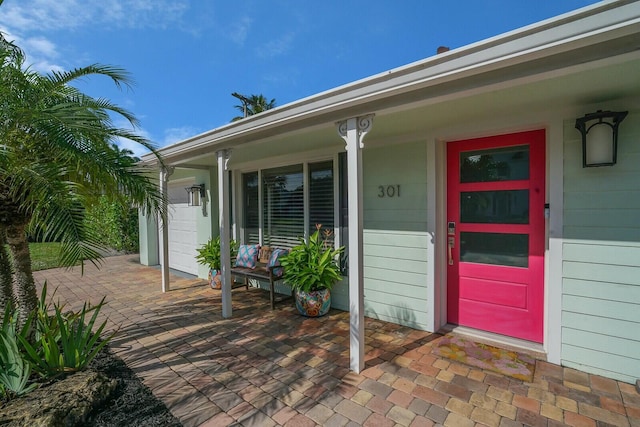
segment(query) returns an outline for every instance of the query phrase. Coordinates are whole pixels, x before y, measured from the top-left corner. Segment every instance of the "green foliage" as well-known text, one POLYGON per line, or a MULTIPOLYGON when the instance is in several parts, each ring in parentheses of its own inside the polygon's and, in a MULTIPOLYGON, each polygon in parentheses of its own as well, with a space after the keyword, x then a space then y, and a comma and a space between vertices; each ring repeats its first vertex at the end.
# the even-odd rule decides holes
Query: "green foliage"
MULTIPOLYGON (((207 266, 211 269, 220 270, 221 266, 220 255, 220 238, 218 235, 215 239, 211 239, 200 247, 197 251, 196 259, 199 264, 207 266)), ((230 256, 233 260, 237 255, 237 251, 239 246, 238 242, 231 240, 230 243, 230 256)))
MULTIPOLYGON (((102 97, 94 98, 78 89, 76 82, 91 76, 106 77, 119 88, 131 86, 132 80, 128 72, 117 67, 95 64, 67 71, 53 71, 45 75, 24 64, 24 53, 0 34, 0 108, 2 115, 0 122, 0 183, 0 233, 6 232, 14 260, 13 271, 21 280, 15 284, 21 323, 25 321, 28 313, 35 309, 38 297, 34 287, 29 253, 23 250, 27 232, 45 241, 61 242, 61 265, 71 266, 88 260, 97 265, 108 243, 86 226, 86 210, 94 204, 100 195, 120 204, 126 197, 129 201, 121 206, 141 208, 146 214, 166 213, 166 204, 159 190, 157 176, 148 173, 149 168, 136 162, 127 150, 121 150, 112 144, 122 140, 131 141, 155 154, 157 166, 164 167, 163 162, 151 142, 135 132, 139 122, 132 113, 102 97), (122 121, 128 122, 124 127, 116 126, 122 121)), ((136 245, 137 237, 128 229, 120 234, 131 239, 136 245)))
POLYGON ((281 258, 281 264, 284 268, 283 280, 295 291, 309 292, 324 289, 332 289, 333 285, 341 279, 340 270, 337 260, 339 255, 344 251, 344 246, 334 250, 329 243, 331 231, 325 230, 321 239, 321 225, 316 225, 317 230, 309 238, 307 242, 300 238, 300 244, 292 248, 289 253, 281 258))
POLYGON ((101 335, 106 325, 106 320, 99 325, 94 332, 94 327, 101 308, 105 305, 104 297, 98 305, 92 306, 85 303, 81 311, 77 312, 70 312, 63 314, 63 306, 53 303, 54 316, 49 315, 50 304, 46 302, 46 293, 47 289, 45 284, 39 302, 37 311, 30 318, 26 327, 30 327, 35 320, 35 338, 33 344, 23 336, 17 337, 26 354, 27 359, 36 373, 45 378, 52 378, 65 373, 84 369, 96 355, 112 338, 115 332, 99 341, 101 335), (87 324, 86 320, 88 315, 91 316, 87 324))
POLYGON ((139 250, 139 231, 137 210, 132 208, 130 201, 125 198, 116 201, 110 200, 106 196, 101 196, 95 204, 87 208, 85 220, 85 224, 90 231, 94 235, 107 246, 119 251, 136 252, 139 250))
POLYGON ((28 384, 31 372, 31 368, 28 362, 23 356, 18 346, 18 339, 25 336, 28 329, 24 328, 18 333, 15 318, 15 313, 11 306, 7 306, 5 312, 0 330, 0 394, 8 399, 25 394, 37 387, 37 384, 28 384))
POLYGON ((230 121, 234 122, 253 115, 275 108, 276 104, 276 99, 267 100, 262 94, 258 95, 253 94, 247 97, 234 91, 231 95, 240 100, 242 104, 233 106, 242 113, 242 116, 235 117, 230 121))

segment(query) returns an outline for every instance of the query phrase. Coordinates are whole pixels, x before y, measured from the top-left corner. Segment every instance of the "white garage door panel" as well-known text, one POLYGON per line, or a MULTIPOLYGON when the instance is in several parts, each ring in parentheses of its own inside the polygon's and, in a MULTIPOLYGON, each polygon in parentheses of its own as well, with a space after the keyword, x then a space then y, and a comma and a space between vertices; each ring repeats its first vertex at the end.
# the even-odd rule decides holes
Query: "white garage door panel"
POLYGON ((196 220, 197 216, 198 208, 189 206, 185 203, 175 203, 170 204, 169 215, 168 239, 169 253, 169 264, 170 268, 196 275, 198 274, 198 265, 195 259, 197 246, 196 220))

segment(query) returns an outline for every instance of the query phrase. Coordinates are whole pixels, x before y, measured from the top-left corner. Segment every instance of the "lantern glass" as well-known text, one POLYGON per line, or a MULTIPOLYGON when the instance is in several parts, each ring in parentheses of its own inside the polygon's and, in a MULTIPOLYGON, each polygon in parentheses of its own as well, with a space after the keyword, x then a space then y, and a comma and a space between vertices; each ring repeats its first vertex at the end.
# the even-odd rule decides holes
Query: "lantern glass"
POLYGON ((188 206, 199 206, 202 204, 202 200, 204 191, 204 185, 193 185, 195 186, 185 188, 188 194, 187 203, 188 201, 188 206))
POLYGON ((617 149, 618 129, 619 125, 628 113, 627 111, 621 112, 606 111, 598 110, 597 112, 588 114, 581 118, 576 119, 575 127, 580 131, 582 138, 582 151, 583 167, 613 166, 617 162, 617 149))
POLYGON ((599 164, 614 164, 614 156, 613 152, 614 148, 614 141, 613 128, 608 122, 595 123, 588 131, 586 143, 586 163, 590 165, 599 164))

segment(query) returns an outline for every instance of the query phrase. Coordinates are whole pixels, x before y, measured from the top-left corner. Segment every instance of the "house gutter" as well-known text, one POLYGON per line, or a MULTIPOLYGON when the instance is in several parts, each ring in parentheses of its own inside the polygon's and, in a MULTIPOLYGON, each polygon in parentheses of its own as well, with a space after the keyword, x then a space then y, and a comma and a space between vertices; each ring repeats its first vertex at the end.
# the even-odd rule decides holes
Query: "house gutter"
MULTIPOLYGON (((224 149, 266 137, 275 133, 289 132, 308 126, 310 121, 322 122, 322 118, 334 116, 341 112, 355 109, 366 114, 368 104, 419 90, 458 81, 494 71, 545 59, 559 54, 628 36, 640 35, 640 0, 615 0, 600 3, 432 57, 311 96, 220 127, 163 148, 158 151, 166 162, 171 164, 205 151, 224 149)), ((142 156, 142 164, 157 165, 157 160, 152 153, 142 156)), ((630 46, 629 50, 637 50, 640 46, 630 46)), ((509 78, 505 72, 505 81, 509 78)))

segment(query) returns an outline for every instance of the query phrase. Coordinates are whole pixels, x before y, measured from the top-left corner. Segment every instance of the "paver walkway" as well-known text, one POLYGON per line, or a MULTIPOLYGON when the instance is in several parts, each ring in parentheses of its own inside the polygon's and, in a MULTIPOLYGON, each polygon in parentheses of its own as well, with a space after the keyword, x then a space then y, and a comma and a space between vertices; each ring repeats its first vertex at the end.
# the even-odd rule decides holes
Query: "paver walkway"
POLYGON ((96 304, 105 294, 108 302, 104 310, 114 328, 118 326, 120 331, 113 343, 115 351, 186 426, 222 426, 226 425, 267 426, 359 425, 370 426, 479 426, 560 426, 640 426, 640 396, 632 385, 538 361, 534 382, 527 383, 439 358, 431 354, 431 342, 437 335, 371 319, 366 320, 366 370, 359 375, 348 371, 348 313, 333 310, 321 319, 306 319, 296 314, 293 307, 284 303, 269 311, 268 293, 254 289, 233 291, 233 319, 222 319, 220 292, 212 290, 202 281, 172 277, 172 292, 160 293, 160 270, 139 265, 137 256, 109 257, 100 270, 87 266, 83 277, 77 269, 70 271, 59 269, 37 272, 36 277, 41 284, 46 278, 51 289, 58 286, 57 297, 78 309, 86 299, 96 304))

